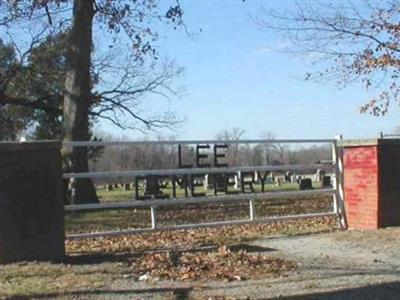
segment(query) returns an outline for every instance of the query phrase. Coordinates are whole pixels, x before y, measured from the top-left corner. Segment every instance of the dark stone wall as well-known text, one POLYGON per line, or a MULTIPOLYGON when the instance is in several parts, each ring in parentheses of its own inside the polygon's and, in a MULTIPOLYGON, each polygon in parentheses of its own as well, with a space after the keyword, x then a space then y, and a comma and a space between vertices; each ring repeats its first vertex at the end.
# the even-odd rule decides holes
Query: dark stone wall
POLYGON ((0 143, 0 262, 4 263, 25 260, 45 260, 58 261, 63 259, 65 254, 64 233, 63 187, 62 183, 60 142, 28 142, 26 143, 0 143))

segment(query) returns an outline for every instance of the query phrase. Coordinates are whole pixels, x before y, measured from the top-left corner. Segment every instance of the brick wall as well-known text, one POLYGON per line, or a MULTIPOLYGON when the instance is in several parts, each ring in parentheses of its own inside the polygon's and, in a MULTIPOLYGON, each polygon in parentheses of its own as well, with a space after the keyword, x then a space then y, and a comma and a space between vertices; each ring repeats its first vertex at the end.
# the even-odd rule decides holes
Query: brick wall
POLYGON ((61 168, 60 143, 52 142, 39 142, 37 143, 0 143, 0 262, 9 262, 25 260, 60 260, 64 258, 65 251, 64 246, 64 219, 61 168))
POLYGON ((378 146, 362 146, 358 147, 345 148, 343 152, 344 174, 344 183, 345 205, 348 228, 371 229, 378 229, 378 217, 379 189, 378 185, 379 177, 378 150, 378 146))
POLYGON ((345 207, 348 226, 351 229, 375 229, 390 226, 400 226, 400 140, 394 139, 375 139, 374 140, 344 141, 343 146, 344 184, 345 207))

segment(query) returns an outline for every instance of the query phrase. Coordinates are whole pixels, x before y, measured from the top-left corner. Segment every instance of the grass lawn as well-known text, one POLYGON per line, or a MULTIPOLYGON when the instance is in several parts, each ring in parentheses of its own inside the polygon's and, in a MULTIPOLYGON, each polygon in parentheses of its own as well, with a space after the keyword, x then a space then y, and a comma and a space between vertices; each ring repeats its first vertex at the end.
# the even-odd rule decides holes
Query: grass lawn
MULTIPOLYGON (((97 186, 97 192, 98 196, 101 202, 119 202, 123 201, 134 200, 135 194, 134 189, 126 191, 121 187, 115 188, 111 191, 107 191, 103 186, 97 186)), ((275 184, 265 184, 265 192, 284 191, 292 191, 299 190, 299 185, 296 183, 284 183, 280 186, 276 186, 275 184)), ((171 196, 172 194, 172 188, 165 188, 161 189, 164 194, 171 196)), ((177 197, 184 197, 184 189, 180 188, 177 188, 177 197)), ((255 192, 261 192, 261 184, 253 184, 255 192)), ((313 187, 316 189, 321 188, 321 182, 313 182, 313 187)), ((210 189, 207 193, 207 195, 212 196, 214 195, 210 189)), ((143 195, 143 188, 139 188, 140 195, 143 195)), ((199 188, 199 192, 202 192, 201 188, 199 188)), ((232 191, 235 189, 231 188, 229 189, 232 191)))

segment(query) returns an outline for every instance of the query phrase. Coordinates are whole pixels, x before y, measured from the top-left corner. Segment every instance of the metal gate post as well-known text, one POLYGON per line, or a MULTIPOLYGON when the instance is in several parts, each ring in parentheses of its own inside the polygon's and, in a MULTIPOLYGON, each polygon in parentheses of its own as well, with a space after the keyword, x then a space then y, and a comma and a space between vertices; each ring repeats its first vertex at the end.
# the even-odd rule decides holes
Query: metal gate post
POLYGON ((157 217, 156 206, 152 206, 150 207, 151 213, 151 227, 152 229, 156 229, 157 227, 157 217))
POLYGON ((335 178, 333 184, 335 191, 333 198, 334 212, 338 215, 340 228, 347 229, 347 224, 345 212, 344 201, 344 193, 343 182, 344 184, 343 175, 343 153, 342 149, 338 144, 342 139, 342 135, 340 134, 335 137, 335 141, 332 144, 332 159, 334 162, 335 178))
POLYGON ((254 221, 255 219, 255 205, 254 200, 252 197, 249 201, 249 219, 250 221, 254 221))

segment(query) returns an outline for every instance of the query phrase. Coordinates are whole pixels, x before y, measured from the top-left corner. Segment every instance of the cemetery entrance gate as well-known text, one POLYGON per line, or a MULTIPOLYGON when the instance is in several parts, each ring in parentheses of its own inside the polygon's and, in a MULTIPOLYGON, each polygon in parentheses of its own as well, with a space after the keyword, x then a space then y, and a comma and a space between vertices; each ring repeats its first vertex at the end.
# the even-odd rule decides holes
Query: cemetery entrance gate
POLYGON ((341 158, 341 150, 338 144, 339 139, 298 139, 274 140, 260 139, 238 140, 188 140, 166 141, 132 141, 128 142, 114 141, 79 141, 63 143, 63 147, 102 147, 160 145, 169 147, 177 156, 175 167, 162 169, 120 170, 116 171, 90 170, 89 172, 63 173, 63 179, 70 182, 84 178, 90 178, 95 181, 110 182, 133 182, 132 197, 128 202, 107 202, 96 204, 65 205, 66 212, 145 208, 150 210, 151 226, 144 228, 79 233, 66 235, 66 239, 76 239, 114 236, 163 230, 189 229, 205 227, 259 223, 267 223, 276 221, 333 216, 338 218, 341 227, 346 227, 343 200, 343 166, 341 158), (228 149, 243 147, 274 147, 284 145, 328 145, 332 150, 332 159, 304 164, 283 164, 271 163, 259 165, 231 165, 227 164, 228 149), (242 219, 210 222, 196 222, 189 224, 160 225, 157 218, 157 209, 164 207, 172 208, 178 206, 233 202, 247 201, 247 217, 242 219), (302 198, 313 195, 330 195, 332 199, 332 210, 323 212, 270 216, 258 216, 256 208, 257 201, 287 198, 294 199, 298 197, 300 202, 302 198), (298 183, 299 189, 271 191, 269 185, 279 185, 287 181, 298 183), (320 187, 313 189, 311 173, 321 182, 320 187), (167 196, 161 192, 161 186, 171 186, 171 193, 167 196), (206 192, 209 188, 213 193, 206 192))

